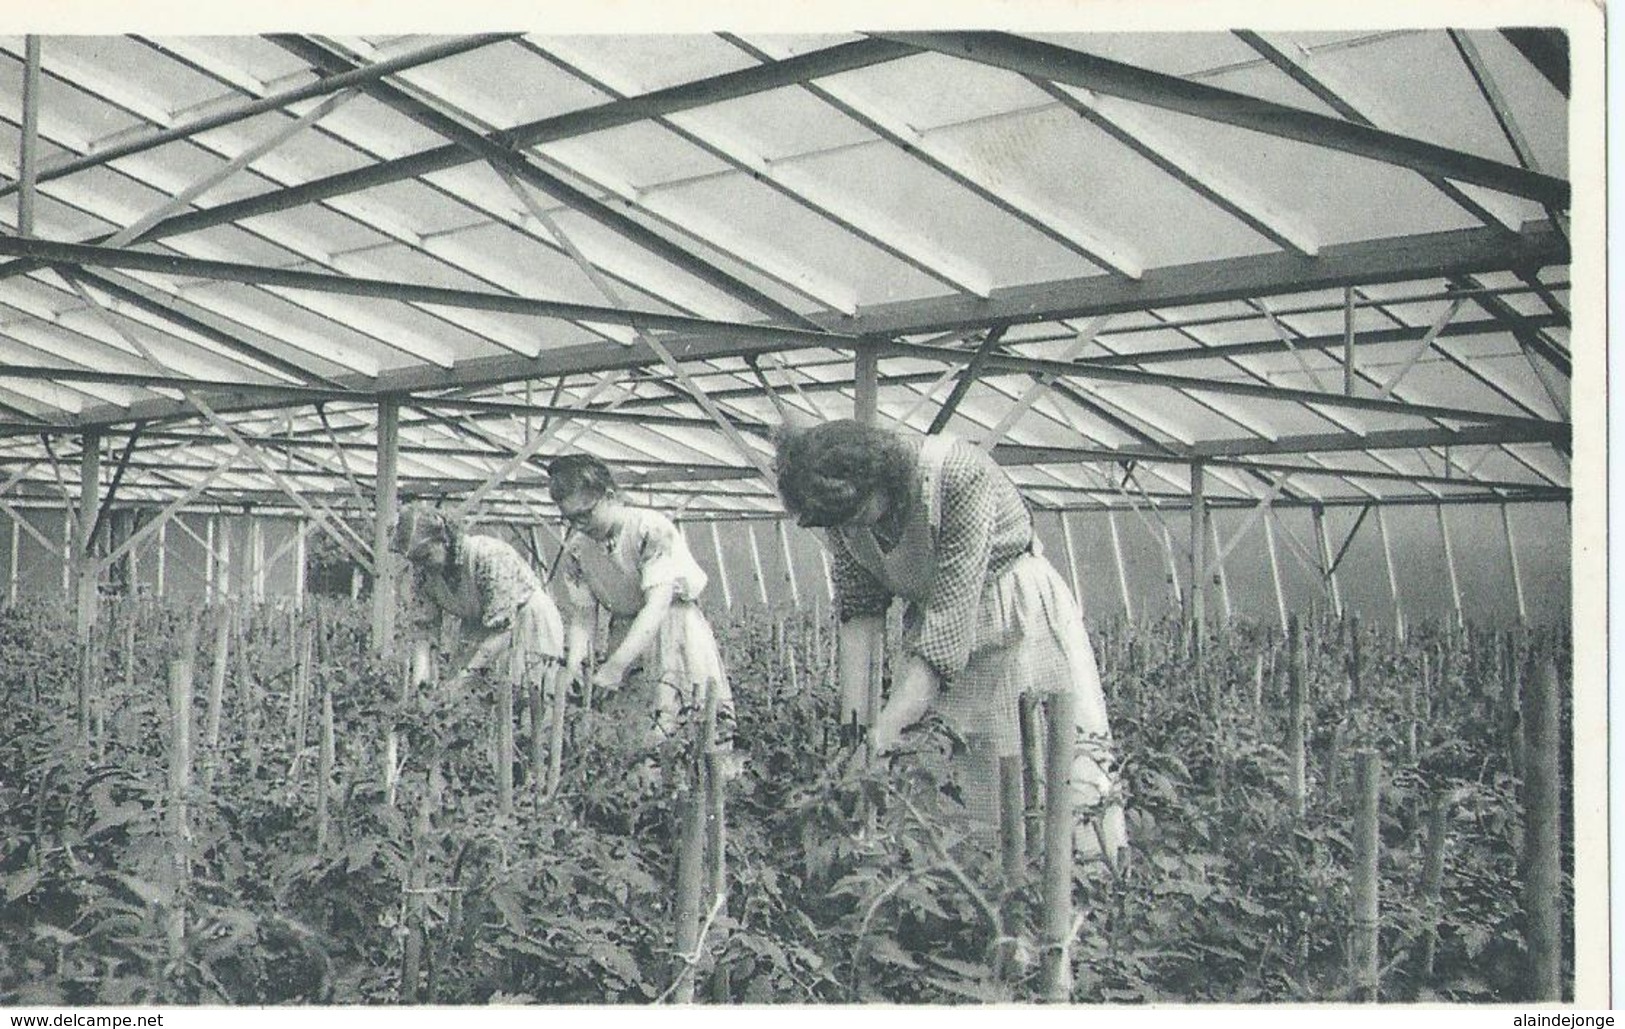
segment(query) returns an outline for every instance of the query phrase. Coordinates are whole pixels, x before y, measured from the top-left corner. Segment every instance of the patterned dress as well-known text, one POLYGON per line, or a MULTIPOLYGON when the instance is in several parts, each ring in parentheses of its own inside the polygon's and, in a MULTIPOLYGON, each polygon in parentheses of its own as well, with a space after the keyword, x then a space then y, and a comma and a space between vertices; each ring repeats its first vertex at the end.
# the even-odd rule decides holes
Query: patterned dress
POLYGON ((414 595, 419 602, 417 622, 421 625, 435 626, 442 612, 460 618, 465 643, 496 633, 509 633, 508 643, 490 663, 506 662, 516 682, 550 663, 562 662, 564 635, 560 613, 533 570, 508 543, 492 537, 472 535, 463 537, 447 567, 439 573, 415 568, 413 583, 414 595))
POLYGON ((1080 825, 1078 844, 1084 854, 1115 853, 1127 840, 1114 777, 1111 735, 1097 666, 1076 601, 1054 568, 1039 553, 1029 510, 1011 481, 989 456, 967 444, 946 438, 903 437, 915 451, 915 501, 891 536, 852 527, 828 531, 840 618, 884 615, 893 597, 905 599, 903 649, 927 661, 943 683, 934 707, 970 744, 959 770, 972 813, 988 824, 997 818, 998 758, 1021 754, 1019 698, 1071 690, 1074 698, 1077 743, 1072 778, 1080 825))
POLYGON ((664 514, 643 508, 625 507, 623 524, 607 542, 601 544, 579 534, 572 538, 560 568, 572 616, 589 622, 600 604, 618 619, 631 620, 641 608, 647 590, 670 583, 674 589, 672 604, 644 660, 652 695, 646 698, 653 738, 670 736, 686 720, 703 708, 705 687, 717 690, 718 743, 731 744, 735 720, 732 693, 715 638, 698 600, 709 579, 693 557, 679 529, 664 514))

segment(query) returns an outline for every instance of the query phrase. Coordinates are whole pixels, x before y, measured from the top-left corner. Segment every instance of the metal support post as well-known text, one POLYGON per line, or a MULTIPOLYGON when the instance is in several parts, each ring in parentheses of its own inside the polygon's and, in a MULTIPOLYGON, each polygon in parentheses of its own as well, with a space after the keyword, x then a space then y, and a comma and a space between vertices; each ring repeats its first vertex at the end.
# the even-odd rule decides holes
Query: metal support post
POLYGON ((733 594, 729 580, 716 520, 711 520, 708 524, 721 587, 723 594, 725 610, 732 612, 733 594))
POLYGON ((878 352, 872 347, 862 347, 856 351, 854 358, 854 418, 858 421, 872 425, 877 421, 878 401, 878 352))
POLYGON ((1355 310, 1353 286, 1347 286, 1344 290, 1344 350, 1343 355, 1344 377, 1344 395, 1354 396, 1356 376, 1354 324, 1355 310))
POLYGON ((387 656, 393 645, 395 610, 394 562, 390 544, 397 513, 397 492, 399 421, 399 401, 391 396, 379 400, 377 412, 377 463, 373 555, 372 631, 371 644, 375 652, 387 656))
POLYGON ((81 438, 80 497, 76 544, 73 550, 73 567, 77 585, 76 626, 78 639, 86 641, 96 620, 98 569, 93 552, 96 512, 99 505, 100 435, 86 432, 81 438))
POLYGON ((1119 584, 1125 619, 1131 623, 1135 620, 1132 599, 1128 584, 1126 569, 1115 511, 1108 511, 1107 516, 1116 573, 1119 584))
POLYGON ((758 589, 758 593, 764 609, 771 607, 771 603, 759 546, 753 524, 748 521, 743 521, 740 526, 747 535, 749 553, 751 558, 753 575, 758 589))
POLYGON ((1454 550, 1444 504, 1436 504, 1436 508, 1451 589, 1453 610, 1456 623, 1460 627, 1464 622, 1460 585, 1455 562, 1454 550))
POLYGON ((792 604, 795 608, 800 609, 800 595, 799 584, 793 560, 786 523, 784 519, 778 519, 776 523, 776 531, 782 556, 786 569, 786 576, 792 604))
POLYGON ((1405 622, 1401 597, 1385 514, 1384 508, 1380 506, 1376 509, 1379 534, 1383 551, 1386 571, 1393 611, 1396 636, 1402 640, 1405 636, 1405 622))
POLYGON ((1205 468, 1202 462, 1193 462, 1190 467, 1191 493, 1191 543, 1189 623, 1199 637, 1205 630, 1205 586, 1207 549, 1205 483, 1205 468))
POLYGON ((1501 518, 1507 542, 1512 578, 1519 622, 1520 626, 1527 626, 1529 622, 1520 563, 1517 550, 1516 541, 1511 522, 1509 504, 1500 504, 1501 518))
MULTIPOLYGON (((1228 626, 1233 618, 1232 598, 1228 586, 1228 579, 1223 562, 1215 562, 1213 574, 1217 581, 1224 625, 1228 626)), ((1216 524, 1209 510, 1205 518, 1208 526, 1208 540, 1216 551, 1220 545, 1216 524)))
POLYGON ((1326 525, 1324 507, 1317 504, 1312 509, 1313 520, 1315 529, 1317 550, 1323 582, 1323 588, 1327 590, 1331 601, 1334 616, 1341 619, 1344 614, 1339 581, 1334 566, 1326 525))
POLYGON ((1274 513, 1273 508, 1264 516, 1263 525, 1266 542, 1266 546, 1279 620, 1283 634, 1288 630, 1289 620, 1285 598, 1274 528, 1274 513))
POLYGON ((1061 524, 1068 577, 1078 609, 1082 614, 1085 609, 1085 600, 1081 585, 1071 517, 1072 512, 1064 510, 1059 515, 1061 524))

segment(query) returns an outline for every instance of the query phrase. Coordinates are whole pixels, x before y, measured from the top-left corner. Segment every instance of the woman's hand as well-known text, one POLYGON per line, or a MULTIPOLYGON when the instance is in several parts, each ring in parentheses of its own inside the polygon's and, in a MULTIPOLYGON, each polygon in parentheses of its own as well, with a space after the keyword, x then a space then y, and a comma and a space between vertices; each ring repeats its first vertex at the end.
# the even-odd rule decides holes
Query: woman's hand
POLYGON ((613 692, 619 689, 628 671, 627 666, 611 660, 607 660, 598 666, 593 676, 593 683, 596 688, 606 692, 613 692))
POLYGON ((877 756, 882 756, 898 748, 903 731, 921 720, 926 714, 940 687, 940 681, 935 671, 927 662, 917 657, 910 657, 906 663, 899 681, 876 718, 870 732, 871 750, 877 756))

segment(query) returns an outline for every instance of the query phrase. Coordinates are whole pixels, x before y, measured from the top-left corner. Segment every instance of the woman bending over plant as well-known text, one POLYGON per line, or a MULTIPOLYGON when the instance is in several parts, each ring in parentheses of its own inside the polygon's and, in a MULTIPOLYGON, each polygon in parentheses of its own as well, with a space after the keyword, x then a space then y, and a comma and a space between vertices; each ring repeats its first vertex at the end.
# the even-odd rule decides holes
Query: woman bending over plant
POLYGON ((475 673, 510 674, 517 683, 562 660, 564 633, 559 611, 532 568, 511 545, 494 537, 468 534, 459 523, 425 504, 411 504, 402 510, 393 535, 394 548, 409 560, 420 628, 436 625, 444 612, 460 619, 463 646, 450 665, 455 670, 448 682, 459 687, 475 673))
POLYGON ((718 746, 731 749, 735 720, 732 693, 712 629, 697 601, 708 581, 674 523, 662 513, 623 502, 607 465, 590 455, 575 454, 559 457, 549 465, 550 491, 568 526, 560 561, 569 614, 566 665, 573 676, 582 674, 593 645, 592 626, 599 605, 630 624, 593 675, 594 685, 608 692, 617 690, 640 659, 645 664, 650 694, 642 699, 652 743, 668 737, 703 710, 706 689, 715 690, 718 746))
POLYGON ((1029 510, 1011 480, 986 453, 949 437, 897 433, 845 419, 783 434, 777 456, 778 488, 787 509, 803 526, 826 528, 838 609, 843 720, 869 725, 870 750, 881 755, 897 748, 903 732, 933 710, 967 741, 968 753, 959 759, 959 775, 970 811, 986 823, 997 817, 998 758, 1021 754, 1019 698, 1070 691, 1074 698, 1077 743, 1072 773, 1076 810, 1098 824, 1080 823, 1079 850, 1114 857, 1127 838, 1112 769, 1112 741, 1097 665, 1079 610, 1063 580, 1039 551, 1029 510), (879 711, 870 711, 871 658, 884 630, 885 613, 893 598, 904 599, 904 660, 879 711))

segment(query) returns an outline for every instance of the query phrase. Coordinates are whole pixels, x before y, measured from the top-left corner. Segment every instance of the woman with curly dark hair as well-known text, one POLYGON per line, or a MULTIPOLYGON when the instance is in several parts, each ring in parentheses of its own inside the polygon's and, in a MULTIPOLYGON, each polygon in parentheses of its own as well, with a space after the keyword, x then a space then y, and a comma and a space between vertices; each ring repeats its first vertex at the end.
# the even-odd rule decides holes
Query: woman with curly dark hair
POLYGON ((1113 856, 1127 838, 1112 769, 1112 741, 1096 662, 1075 600, 1059 575, 1039 551, 1030 512, 1010 478, 981 450, 948 437, 907 434, 840 419, 782 435, 777 456, 778 489, 787 509, 805 527, 826 528, 838 608, 843 719, 869 725, 869 744, 876 754, 896 749, 903 731, 934 710, 970 744, 960 768, 969 807, 991 823, 998 791, 998 759, 1020 754, 1020 698, 1069 691, 1075 700, 1077 745, 1072 777, 1078 810, 1097 824, 1080 826, 1079 847, 1113 856), (871 657, 884 628, 885 613, 894 597, 906 601, 902 668, 894 669, 891 692, 877 710, 870 710, 871 657))

